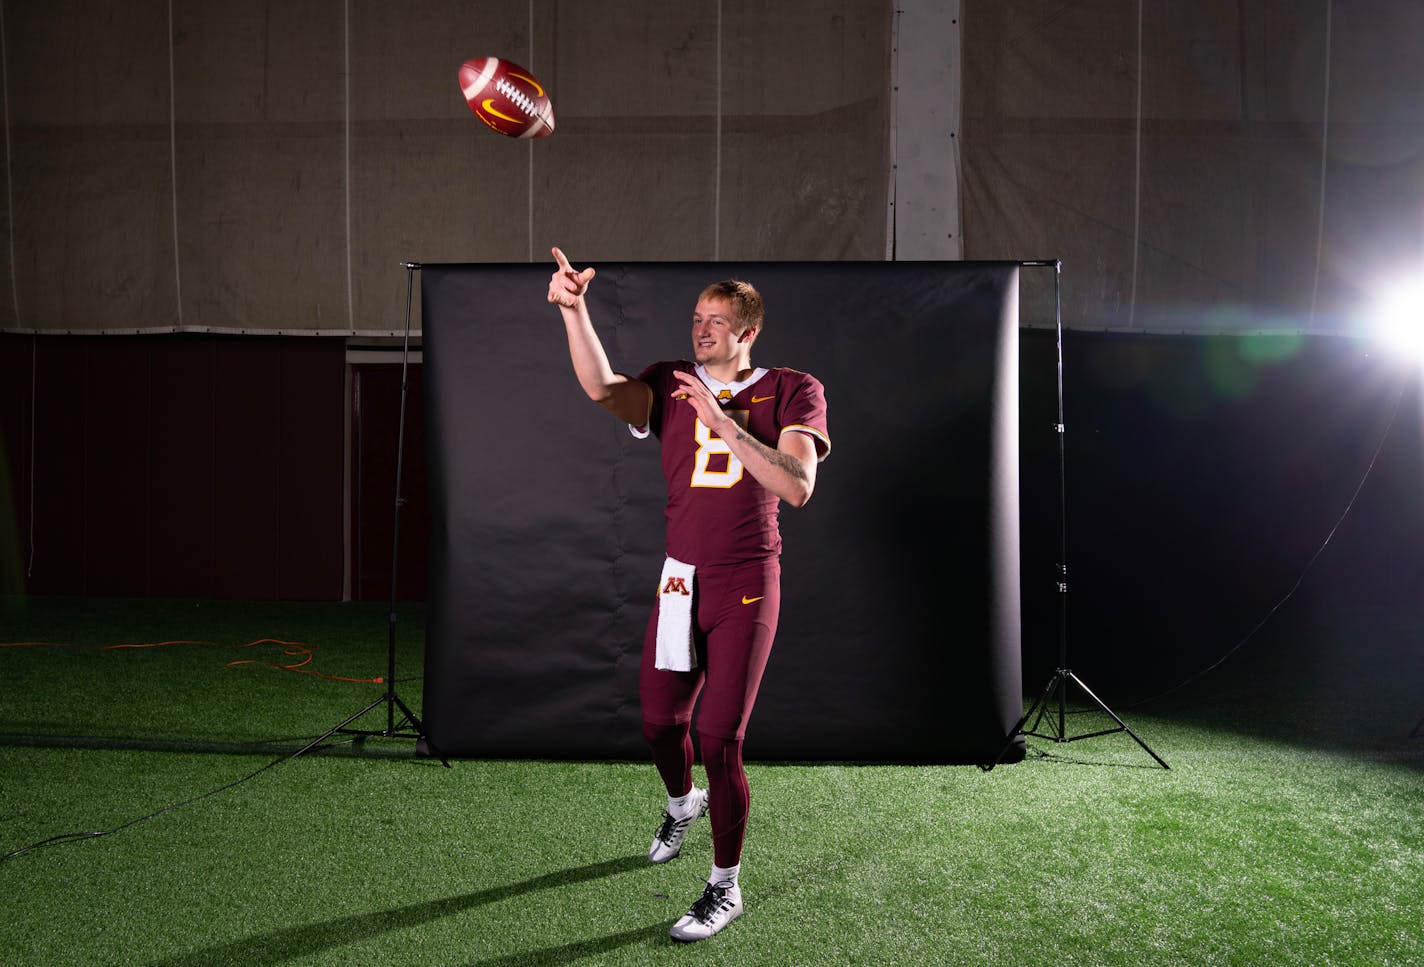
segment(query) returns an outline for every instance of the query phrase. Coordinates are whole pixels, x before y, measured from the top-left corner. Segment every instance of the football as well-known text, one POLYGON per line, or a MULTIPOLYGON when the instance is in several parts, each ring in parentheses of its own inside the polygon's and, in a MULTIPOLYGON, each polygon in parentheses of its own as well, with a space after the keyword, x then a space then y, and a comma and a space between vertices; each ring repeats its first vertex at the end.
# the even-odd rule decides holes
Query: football
POLYGON ((554 132, 554 118, 552 105, 544 87, 528 70, 507 60, 494 57, 478 57, 465 61, 458 70, 458 78, 461 89, 471 111, 493 130, 505 136, 517 138, 537 138, 554 132))

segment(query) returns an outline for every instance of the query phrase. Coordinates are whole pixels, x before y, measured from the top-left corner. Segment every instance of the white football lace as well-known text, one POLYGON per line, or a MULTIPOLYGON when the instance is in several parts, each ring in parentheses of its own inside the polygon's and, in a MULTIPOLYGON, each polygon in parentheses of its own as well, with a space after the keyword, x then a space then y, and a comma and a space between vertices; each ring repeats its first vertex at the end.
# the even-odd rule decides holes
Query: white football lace
POLYGON ((502 77, 496 85, 496 89, 507 97, 530 117, 535 116, 535 109, 533 101, 502 77))

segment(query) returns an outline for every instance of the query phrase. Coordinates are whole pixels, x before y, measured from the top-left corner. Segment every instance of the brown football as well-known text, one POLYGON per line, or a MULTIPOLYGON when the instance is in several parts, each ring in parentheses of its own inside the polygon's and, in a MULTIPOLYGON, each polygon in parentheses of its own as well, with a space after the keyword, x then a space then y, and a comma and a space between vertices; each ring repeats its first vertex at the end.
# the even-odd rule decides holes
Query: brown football
POLYGON ((458 70, 459 84, 471 111, 497 133, 516 138, 537 138, 554 132, 554 117, 552 105, 544 87, 530 71, 509 61, 494 57, 478 57, 466 61, 458 70))

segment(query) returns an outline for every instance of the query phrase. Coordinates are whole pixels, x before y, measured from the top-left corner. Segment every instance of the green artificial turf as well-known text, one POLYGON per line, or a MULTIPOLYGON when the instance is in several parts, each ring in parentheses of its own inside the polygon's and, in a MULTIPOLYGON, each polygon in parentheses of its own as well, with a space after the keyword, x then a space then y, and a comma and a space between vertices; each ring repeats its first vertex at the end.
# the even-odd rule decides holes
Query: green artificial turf
MULTIPOLYGON (((1361 745, 1300 740, 1287 729, 1251 729, 1238 696, 1227 714, 1136 710, 1131 724, 1173 767, 1162 771, 1124 734, 1065 744, 1031 738, 1029 759, 986 772, 970 767, 750 763, 753 809, 741 879, 748 913, 720 936, 688 948, 672 943, 666 930, 698 894, 712 857, 707 823, 695 825, 680 860, 655 868, 644 857, 663 802, 655 774, 646 764, 457 760, 450 769, 414 755, 409 740, 374 739, 347 753, 280 757, 382 694, 383 685, 344 682, 257 665, 229 667, 231 646, 269 635, 317 646, 310 666, 326 675, 362 678, 386 673, 385 606, 54 601, 10 602, 4 640, 65 639, 66 644, 0 648, 0 854, 63 833, 108 830, 256 773, 253 778, 103 837, 46 845, 0 864, 8 908, 0 930, 4 963, 321 964, 1406 964, 1424 962, 1424 741, 1398 736, 1361 745), (222 639, 214 644, 103 651, 98 645, 180 638, 222 639)), ((422 615, 412 607, 400 628, 399 690, 418 709, 422 615)), ((1090 730, 1090 716, 1074 716, 1076 731, 1090 730)))

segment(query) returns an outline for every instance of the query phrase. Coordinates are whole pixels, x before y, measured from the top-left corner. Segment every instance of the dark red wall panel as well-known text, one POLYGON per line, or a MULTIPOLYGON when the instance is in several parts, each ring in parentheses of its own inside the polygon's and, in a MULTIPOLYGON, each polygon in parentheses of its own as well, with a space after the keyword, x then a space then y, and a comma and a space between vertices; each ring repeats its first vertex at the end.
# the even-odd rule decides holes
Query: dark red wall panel
POLYGON ((143 596, 148 592, 150 475, 151 471, 149 352, 144 340, 121 336, 87 337, 86 386, 89 402, 85 412, 85 481, 82 513, 86 527, 84 551, 85 594, 105 596, 143 596))
POLYGON ((276 575, 279 460, 277 438, 280 416, 280 356, 263 344, 235 338, 220 341, 215 377, 215 408, 213 434, 217 449, 214 472, 215 516, 216 595, 226 597, 267 599, 277 597, 276 575))
POLYGON ((0 335, 0 451, 9 476, 0 482, 0 574, 7 592, 128 596, 339 599, 343 590, 344 558, 345 348, 342 340, 186 335, 136 336, 24 336, 0 335), (29 571, 30 489, 34 488, 34 573, 29 571), (31 399, 36 426, 33 463, 29 457, 31 399))
POLYGON ((331 346, 323 341, 302 340, 283 343, 280 351, 279 414, 274 435, 277 446, 277 597, 284 599, 325 599, 341 597, 344 560, 343 528, 344 390, 344 353, 333 356, 331 346))
MULTIPOLYGON (((401 366, 388 364, 369 364, 353 366, 352 501, 352 551, 353 597, 359 600, 388 600, 391 593, 391 564, 395 515, 396 453, 401 434, 401 366)), ((401 494, 404 500, 400 513, 397 597, 403 600, 424 599, 427 583, 430 519, 426 473, 423 366, 410 365, 406 378, 405 425, 401 468, 401 494)))
POLYGON ((85 590, 85 561, 86 415, 90 398, 87 381, 87 338, 40 339, 35 380, 35 408, 36 432, 33 487, 35 491, 33 569, 28 588, 35 593, 82 594, 85 590))
POLYGON ((0 594, 17 594, 25 588, 28 551, 30 479, 29 474, 33 352, 37 346, 33 336, 0 339, 0 594))
POLYGON ((177 597, 207 597, 215 594, 215 442, 214 433, 216 349, 214 341, 206 336, 157 339, 150 348, 150 422, 152 445, 149 512, 151 536, 149 571, 152 594, 177 597))

